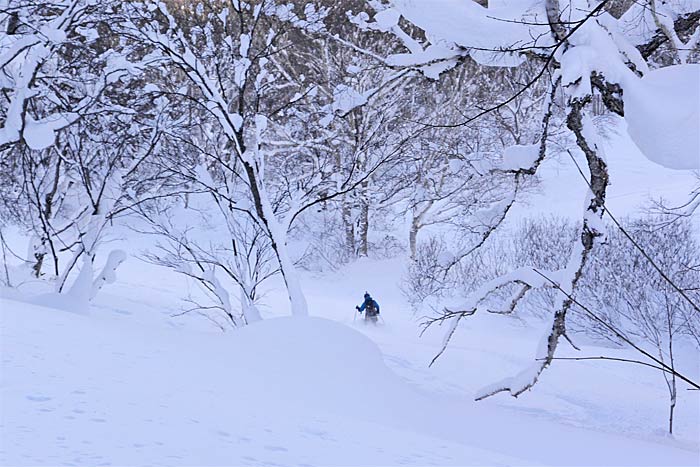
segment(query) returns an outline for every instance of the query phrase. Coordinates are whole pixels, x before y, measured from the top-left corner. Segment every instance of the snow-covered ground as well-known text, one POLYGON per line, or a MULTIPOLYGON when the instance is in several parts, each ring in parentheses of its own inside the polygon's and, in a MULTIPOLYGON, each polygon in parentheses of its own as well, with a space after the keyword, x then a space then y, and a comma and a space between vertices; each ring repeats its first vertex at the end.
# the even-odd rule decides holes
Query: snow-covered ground
MULTIPOLYGON (((399 287, 404 262, 400 259, 382 261, 362 260, 331 274, 302 276, 313 318, 286 318, 288 304, 280 287, 272 288, 265 298, 264 321, 226 334, 195 314, 177 315, 191 286, 178 275, 131 257, 120 267, 118 281, 101 291, 88 315, 28 303, 23 295, 34 288, 26 283, 19 293, 3 291, 0 307, 0 465, 601 465, 700 465, 700 394, 681 387, 673 437, 666 436, 668 397, 662 376, 649 368, 601 361, 554 362, 533 390, 515 399, 503 394, 477 403, 472 398, 477 389, 518 371, 529 363, 543 329, 540 322, 486 315, 465 318, 446 353, 429 369, 428 364, 440 347, 444 330, 434 327, 420 337, 419 317, 412 314, 399 287), (382 326, 364 326, 354 309, 367 289, 382 304, 382 326)), ((690 175, 640 164, 628 140, 620 139, 609 149, 612 174, 611 209, 622 215, 634 213, 650 194, 681 201, 694 182, 690 175)), ((532 203, 558 215, 578 211, 576 198, 585 187, 572 165, 561 159, 546 163, 542 187, 532 203), (545 196, 555 202, 537 203, 536 197, 545 196)), ((580 341, 582 352, 562 347, 560 356, 575 355, 631 357, 629 352, 580 341)), ((700 377, 700 358, 694 348, 679 348, 678 365, 695 378, 700 377)), ((145 244, 125 233, 124 246, 136 254, 145 244)))
MULTIPOLYGON (((674 440, 663 435, 666 418, 666 396, 661 376, 650 370, 605 362, 562 362, 549 369, 537 387, 517 400, 504 396, 474 403, 472 395, 477 388, 520 369, 529 359, 540 330, 519 321, 476 316, 462 328, 450 349, 432 368, 426 367, 442 340, 439 328, 419 338, 416 322, 394 284, 399 261, 363 261, 323 278, 307 276, 305 282, 314 318, 271 317, 240 331, 220 333, 200 318, 170 318, 181 306, 178 299, 185 285, 179 277, 135 261, 124 264, 123 279, 101 296, 89 317, 3 298, 1 302, 2 401, 0 464, 10 465, 542 465, 696 465, 698 460, 698 393, 682 391, 674 440), (386 324, 375 328, 355 320, 354 304, 365 289, 377 291, 386 324)), ((587 346, 582 351, 587 354, 627 355, 623 352, 587 346)), ((284 308, 282 294, 268 297, 272 309, 284 308)), ((685 354, 684 366, 693 371, 692 353, 685 354)))

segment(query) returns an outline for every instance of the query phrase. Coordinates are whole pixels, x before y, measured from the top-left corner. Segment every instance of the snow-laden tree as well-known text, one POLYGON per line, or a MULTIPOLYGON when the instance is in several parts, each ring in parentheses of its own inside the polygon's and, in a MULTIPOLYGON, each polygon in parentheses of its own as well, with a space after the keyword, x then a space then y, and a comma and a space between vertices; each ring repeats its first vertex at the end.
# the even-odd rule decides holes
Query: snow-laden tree
MULTIPOLYGON (((230 209, 248 215, 257 222, 269 238, 288 291, 293 314, 305 315, 307 306, 287 244, 290 232, 303 214, 345 197, 366 187, 374 173, 398 153, 395 149, 403 137, 400 132, 380 133, 378 128, 386 128, 389 118, 378 111, 366 117, 355 111, 354 100, 390 96, 396 108, 399 95, 391 85, 400 81, 395 77, 336 68, 348 58, 329 57, 323 11, 309 4, 304 9, 267 0, 252 2, 182 4, 149 2, 133 6, 130 12, 132 26, 127 35, 144 41, 148 48, 147 56, 153 69, 170 69, 171 79, 155 92, 179 107, 195 106, 199 121, 193 135, 177 136, 194 151, 199 151, 202 165, 225 181, 220 187, 213 188, 196 175, 188 179, 190 188, 208 191, 228 203, 230 209), (344 80, 366 81, 366 91, 358 95, 344 80)), ((173 121, 186 118, 173 112, 173 121)))
MULTIPOLYGON (((543 106, 542 131, 537 151, 505 150, 505 162, 514 174, 515 185, 537 172, 539 164, 547 153, 547 136, 555 94, 562 93, 566 128, 571 132, 578 150, 576 156, 583 160, 590 189, 582 201, 583 209, 578 239, 565 266, 557 271, 539 272, 530 267, 520 268, 484 284, 475 292, 436 319, 450 321, 445 346, 462 318, 478 312, 491 294, 513 284, 518 286, 510 301, 511 313, 531 289, 556 284, 562 293, 552 312, 550 329, 542 341, 532 365, 517 375, 485 388, 476 397, 480 399, 504 391, 517 396, 535 385, 541 372, 552 363, 560 338, 567 338, 566 325, 568 314, 574 304, 574 296, 591 253, 606 236, 602 218, 605 211, 605 198, 610 177, 605 155, 593 122, 591 104, 597 94, 609 111, 626 118, 631 137, 649 159, 672 168, 691 169, 700 167, 698 127, 697 64, 651 70, 646 60, 652 52, 650 43, 656 40, 658 28, 633 35, 641 30, 625 31, 623 23, 604 10, 608 2, 579 0, 560 4, 558 0, 530 2, 491 2, 488 9, 471 2, 395 0, 385 2, 369 1, 375 12, 372 22, 366 14, 357 16, 358 22, 366 27, 391 32, 404 42, 406 53, 389 55, 385 61, 391 66, 416 68, 436 80, 444 72, 470 59, 486 65, 513 67, 529 60, 539 65, 539 71, 507 99, 496 100, 491 106, 464 115, 463 125, 506 106, 542 78, 547 78, 551 89, 549 104, 543 106), (405 27, 406 21, 425 31, 423 42, 409 35, 405 27)), ((674 28, 687 28, 684 22, 689 15, 672 15, 674 28)), ((498 225, 512 206, 512 202, 503 204, 494 226, 498 225)), ((666 32, 661 42, 670 40, 666 32)))
MULTIPOLYGON (((525 66, 511 69, 486 68, 475 63, 468 63, 448 73, 424 91, 422 101, 413 104, 425 110, 414 117, 425 124, 425 129, 415 141, 415 149, 404 158, 410 160, 407 206, 410 210, 409 246, 411 255, 415 255, 418 232, 425 227, 441 225, 443 234, 449 230, 455 239, 463 239, 451 248, 455 259, 469 255, 476 245, 481 244, 500 220, 492 215, 494 206, 499 213, 502 201, 514 199, 512 166, 503 150, 538 152, 537 141, 540 135, 539 123, 535 117, 546 98, 546 87, 534 86, 507 105, 468 124, 454 128, 450 124, 463 116, 463 109, 478 108, 489 105, 494 96, 508 95, 519 82, 526 80, 532 71, 525 66)), ((448 271, 453 261, 444 265, 448 271)))
MULTIPOLYGON (((299 105, 314 94, 314 85, 291 73, 286 65, 294 31, 310 28, 319 20, 319 12, 309 6, 299 17, 292 6, 269 1, 228 3, 212 1, 195 4, 148 2, 133 5, 130 13, 133 22, 130 34, 150 47, 153 67, 165 67, 189 81, 181 89, 167 90, 171 97, 191 101, 210 114, 215 124, 212 131, 225 142, 226 152, 212 160, 231 181, 244 182, 248 188, 247 197, 240 199, 228 199, 230 204, 249 213, 256 219, 269 237, 287 287, 293 314, 307 315, 307 304, 287 247, 287 235, 292 222, 299 212, 317 201, 318 171, 307 171, 291 184, 292 188, 285 199, 273 199, 270 183, 272 171, 268 166, 280 164, 283 160, 270 160, 273 150, 268 137, 277 119, 294 112, 299 105), (234 205, 240 202, 244 207, 234 205)), ((203 180, 192 180, 195 185, 203 185, 203 180)))
MULTIPOLYGON (((204 297, 192 296, 185 298, 189 305, 181 314, 193 312, 206 317, 223 330, 232 327, 239 327, 262 319, 257 305, 260 294, 260 285, 277 272, 273 254, 268 237, 258 223, 249 217, 229 210, 227 200, 203 189, 199 192, 191 191, 186 194, 186 203, 181 202, 184 196, 170 197, 167 202, 170 206, 159 203, 159 210, 152 205, 148 208, 142 207, 142 215, 150 222, 147 232, 157 236, 156 248, 145 253, 146 260, 158 265, 167 267, 195 281, 204 297), (231 283, 239 295, 231 297, 231 283)), ((200 174, 203 180, 208 180, 212 187, 217 183, 207 174, 200 174)))
POLYGON ((126 59, 138 49, 134 44, 118 40, 113 28, 118 22, 118 3, 83 1, 29 2, 8 2, 1 11, 8 22, 8 29, 0 36, 4 57, 1 63, 4 94, 2 144, 4 175, 3 206, 12 222, 24 227, 32 238, 25 262, 33 277, 54 282, 54 291, 76 296, 83 304, 91 299, 104 284, 113 280, 113 272, 125 256, 120 250, 109 254, 101 273, 93 270, 96 255, 115 210, 132 197, 127 188, 136 182, 140 163, 150 154, 157 141, 157 134, 140 126, 138 118, 145 118, 147 108, 132 91, 140 67, 126 59))
MULTIPOLYGON (((677 364, 673 353, 683 341, 699 346, 700 315, 661 277, 641 252, 632 246, 621 231, 612 230, 605 245, 595 252, 584 276, 580 294, 583 301, 595 309, 606 325, 611 325, 632 341, 652 350, 670 369, 675 370, 677 364)), ((648 217, 628 222, 627 230, 673 281, 695 300, 700 299, 700 273, 696 265, 700 252, 691 223, 686 219, 677 219, 672 222, 659 217, 648 217)), ((668 432, 673 433, 674 412, 677 400, 677 378, 674 373, 662 369, 662 373, 669 392, 669 415, 668 432)), ((618 336, 610 332, 609 328, 583 314, 580 319, 585 320, 586 327, 597 330, 611 340, 619 344, 625 344, 618 336)))
POLYGON ((360 31, 349 23, 341 25, 326 25, 330 30, 339 29, 342 39, 325 29, 318 34, 319 40, 308 62, 314 71, 314 78, 318 86, 320 103, 325 114, 316 133, 326 138, 319 150, 333 155, 336 186, 329 188, 329 192, 341 192, 331 203, 324 204, 322 215, 328 210, 339 217, 344 247, 338 259, 342 262, 361 256, 367 256, 372 248, 371 230, 375 229, 393 183, 391 171, 407 153, 407 145, 417 127, 411 118, 414 108, 405 105, 406 91, 416 84, 411 81, 412 72, 406 70, 397 72, 382 65, 377 58, 356 49, 356 43, 373 50, 395 47, 391 39, 384 36, 360 31))
POLYGON ((73 93, 76 83, 71 83, 66 79, 57 78, 54 72, 61 69, 60 56, 80 48, 80 43, 89 40, 80 33, 91 34, 91 21, 86 19, 95 6, 82 0, 27 2, 4 0, 0 6, 0 18, 6 26, 0 35, 0 68, 2 72, 2 126, 0 130, 0 148, 4 149, 13 144, 22 142, 34 150, 43 150, 55 143, 55 131, 65 127, 77 119, 80 112, 84 110, 93 96, 73 93))
MULTIPOLYGON (((519 268, 535 267, 541 270, 556 270, 564 266, 576 234, 576 226, 559 218, 535 218, 517 222, 510 229, 494 232, 486 243, 471 253, 468 259, 454 264, 449 274, 445 274, 444 263, 452 259, 452 236, 432 236, 418 246, 415 260, 408 268, 403 287, 414 309, 435 312, 439 305, 455 298, 455 290, 468 294, 475 292, 484 284, 519 268)), ((551 307, 555 305, 558 293, 552 286, 529 291, 525 297, 516 301, 520 311, 514 314, 511 307, 521 290, 519 284, 512 284, 492 293, 483 303, 485 312, 518 318, 522 315, 546 318, 551 307)))
POLYGON ((646 0, 641 2, 637 2, 625 12, 621 18, 622 28, 633 44, 639 48, 642 55, 652 63, 659 63, 665 65, 680 63, 697 63, 698 55, 698 42, 700 38, 700 7, 697 2, 691 1, 646 0))

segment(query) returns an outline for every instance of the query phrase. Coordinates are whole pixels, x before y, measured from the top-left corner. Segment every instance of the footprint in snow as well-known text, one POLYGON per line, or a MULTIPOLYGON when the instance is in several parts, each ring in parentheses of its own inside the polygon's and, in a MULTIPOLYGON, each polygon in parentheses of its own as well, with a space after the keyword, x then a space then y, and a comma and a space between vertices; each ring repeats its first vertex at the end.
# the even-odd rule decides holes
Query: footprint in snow
POLYGON ((288 449, 284 447, 278 446, 265 445, 264 448, 269 451, 278 452, 286 452, 289 450, 288 449))
POLYGON ((31 395, 27 395, 26 398, 27 399, 31 401, 38 402, 45 402, 51 400, 52 398, 47 396, 31 395))

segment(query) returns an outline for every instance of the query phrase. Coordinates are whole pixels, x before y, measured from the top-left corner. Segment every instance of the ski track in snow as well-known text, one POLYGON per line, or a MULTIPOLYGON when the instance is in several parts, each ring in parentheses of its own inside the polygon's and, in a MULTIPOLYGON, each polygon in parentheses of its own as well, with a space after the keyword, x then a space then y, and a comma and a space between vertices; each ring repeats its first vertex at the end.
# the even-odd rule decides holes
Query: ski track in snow
MULTIPOLYGON (((0 304, 2 311, 2 403, 0 465, 509 465, 688 465, 698 456, 696 395, 681 393, 675 441, 660 435, 666 420, 666 403, 662 378, 653 372, 586 362, 574 367, 562 363, 548 369, 537 388, 516 400, 504 395, 477 404, 471 399, 475 389, 521 369, 534 349, 537 332, 519 321, 476 317, 464 326, 445 355, 430 369, 426 366, 439 347, 441 332, 431 332, 419 339, 416 318, 407 312, 399 291, 385 279, 400 266, 396 261, 377 262, 364 260, 324 279, 305 278, 312 311, 337 322, 297 330, 273 318, 243 331, 223 334, 210 328, 190 329, 147 301, 128 315, 109 312, 108 300, 121 310, 149 295, 154 302, 162 291, 163 308, 176 309, 179 278, 161 274, 156 296, 132 286, 140 277, 154 277, 151 267, 132 262, 122 287, 133 292, 127 297, 104 295, 89 317, 3 300, 0 304), (369 327, 354 317, 354 305, 366 287, 378 297, 387 324, 369 327), (378 344, 381 355, 372 344, 347 328, 357 330, 378 344), (542 447, 540 439, 556 439, 556 447, 542 447), (259 337, 264 348, 253 345, 259 337)), ((270 296, 271 308, 283 307, 283 294, 270 296)))
POLYGON ((236 336, 134 328, 129 324, 70 315, 6 300, 2 304, 3 382, 2 446, 0 456, 3 465, 31 465, 35 464, 90 465, 313 465, 334 463, 402 465, 458 465, 470 459, 469 463, 523 463, 521 459, 403 429, 399 424, 377 423, 376 417, 387 420, 398 414, 394 403, 382 414, 383 399, 371 394, 390 390, 404 402, 424 402, 382 366, 379 354, 369 341, 329 321, 312 321, 311 335, 304 335, 307 321, 269 320, 273 337, 258 348, 250 345, 259 335, 243 336, 243 342, 232 341, 236 336), (338 352, 314 362, 314 356, 331 343, 296 346, 295 326, 300 326, 301 337, 311 343, 314 331, 343 342, 335 351, 360 351, 354 368, 337 365, 338 352), (72 333, 81 340, 70 346, 65 337, 72 333), (258 351, 257 355, 240 356, 244 350, 258 351), (304 360, 322 365, 304 367, 304 360), (39 321, 25 322, 26 313, 39 321), (26 344, 27 336, 40 344, 26 344), (287 353, 293 354, 293 360, 285 359, 287 353), (287 331, 294 337, 285 341, 287 331), (299 361, 299 369, 289 363, 299 361))

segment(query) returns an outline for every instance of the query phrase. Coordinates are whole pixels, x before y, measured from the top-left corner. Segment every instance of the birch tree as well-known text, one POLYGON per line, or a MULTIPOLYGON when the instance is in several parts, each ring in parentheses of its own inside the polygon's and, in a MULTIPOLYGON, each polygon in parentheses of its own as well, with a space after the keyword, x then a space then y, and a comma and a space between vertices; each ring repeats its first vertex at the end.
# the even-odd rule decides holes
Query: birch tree
POLYGON ((5 175, 12 188, 7 192, 18 204, 6 199, 5 206, 32 237, 26 259, 33 278, 51 281, 56 292, 78 296, 81 302, 89 302, 104 284, 113 280, 113 272, 124 259, 124 252, 116 251, 111 253, 102 272, 94 273, 93 265, 114 208, 127 198, 127 186, 137 178, 138 167, 157 142, 156 135, 140 129, 135 113, 146 109, 137 97, 132 95, 134 79, 139 74, 139 65, 126 59, 135 49, 134 45, 125 42, 114 48, 116 34, 113 28, 118 22, 117 4, 106 3, 99 5, 89 1, 23 2, 7 2, 2 14, 9 17, 8 29, 0 38, 5 58, 0 63, 3 71, 4 89, 3 141, 0 146, 7 171, 5 175))
MULTIPOLYGON (((401 17, 425 30, 430 40, 422 44, 409 38, 404 40, 408 52, 389 56, 386 61, 395 66, 411 66, 434 78, 470 59, 489 65, 514 66, 528 59, 540 63, 540 70, 512 96, 467 116, 454 126, 465 125, 507 105, 544 76, 550 79, 550 104, 559 91, 565 99, 565 124, 575 140, 579 155, 585 162, 588 191, 582 202, 584 206, 578 238, 565 267, 557 271, 538 272, 532 268, 521 268, 486 283, 456 307, 447 310, 432 322, 448 320, 450 324, 445 341, 446 346, 462 318, 483 310, 483 302, 490 295, 506 286, 518 285, 508 308, 512 313, 530 290, 556 283, 562 293, 552 312, 550 329, 544 338, 531 366, 515 376, 489 386, 477 394, 477 400, 505 391, 516 397, 536 384, 542 371, 553 362, 560 340, 568 337, 566 329, 567 316, 572 308, 576 291, 591 254, 606 236, 602 219, 610 176, 603 149, 593 123, 590 104, 597 93, 609 111, 629 119, 631 134, 646 156, 659 161, 662 153, 666 163, 689 169, 694 166, 692 145, 685 154, 673 155, 657 150, 659 141, 645 140, 641 129, 655 119, 636 104, 653 95, 640 79, 649 69, 645 60, 643 45, 634 46, 621 32, 615 19, 605 11, 606 2, 579 1, 564 8, 557 0, 548 0, 542 5, 503 6, 488 10, 469 2, 456 6, 430 2, 420 3, 398 0, 390 3, 370 2, 375 10, 374 27, 392 32, 401 38, 407 35, 399 21, 401 17), (626 112, 626 106, 634 106, 633 112, 626 112), (487 29, 489 34, 473 34, 487 29)), ((544 107, 538 152, 512 153, 510 168, 516 189, 523 179, 535 174, 547 151, 547 137, 552 110, 551 104, 544 107)), ((493 225, 497 227, 508 212, 515 198, 504 204, 493 225)))

